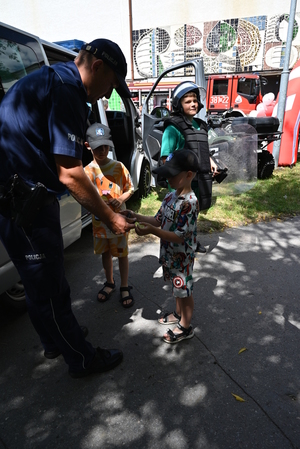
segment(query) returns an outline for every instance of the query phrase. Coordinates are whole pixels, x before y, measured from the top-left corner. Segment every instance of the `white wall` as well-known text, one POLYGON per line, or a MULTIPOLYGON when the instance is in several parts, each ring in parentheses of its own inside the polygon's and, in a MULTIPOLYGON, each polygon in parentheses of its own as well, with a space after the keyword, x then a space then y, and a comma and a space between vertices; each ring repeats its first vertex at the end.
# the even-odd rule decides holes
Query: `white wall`
MULTIPOLYGON (((249 17, 259 15, 264 15, 289 13, 290 9, 290 0, 159 0, 132 0, 134 24, 133 28, 136 29, 185 23, 201 22, 232 18, 249 17)), ((124 3, 129 3, 125 0, 124 3)))
MULTIPOLYGON (((115 41, 120 45, 128 61, 128 75, 130 73, 129 0, 41 0, 15 0, 11 2, 1 0, 1 10, 0 21, 24 30, 50 41, 57 41, 69 39, 77 39, 88 41, 101 37, 105 37, 115 41)), ((133 30, 162 26, 209 21, 223 19, 275 14, 290 13, 290 0, 195 0, 132 0, 133 30)), ((296 10, 300 11, 300 4, 296 10)))

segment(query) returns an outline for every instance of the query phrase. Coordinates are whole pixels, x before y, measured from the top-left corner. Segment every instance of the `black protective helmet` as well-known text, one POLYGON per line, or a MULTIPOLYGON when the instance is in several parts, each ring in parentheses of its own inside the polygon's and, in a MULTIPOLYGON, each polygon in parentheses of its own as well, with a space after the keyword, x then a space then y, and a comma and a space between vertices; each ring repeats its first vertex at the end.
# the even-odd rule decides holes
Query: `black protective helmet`
POLYGON ((185 81, 181 83, 174 89, 174 90, 172 94, 172 107, 174 112, 182 112, 182 109, 181 100, 184 95, 190 92, 194 92, 196 94, 198 103, 198 107, 197 114, 203 107, 203 105, 200 100, 200 94, 199 87, 194 83, 190 81, 185 81))

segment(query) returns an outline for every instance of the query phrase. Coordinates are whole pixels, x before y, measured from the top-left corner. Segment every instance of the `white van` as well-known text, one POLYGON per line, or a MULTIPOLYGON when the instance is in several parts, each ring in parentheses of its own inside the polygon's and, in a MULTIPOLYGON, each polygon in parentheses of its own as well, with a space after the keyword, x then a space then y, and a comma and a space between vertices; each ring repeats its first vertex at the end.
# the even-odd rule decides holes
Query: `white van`
MULTIPOLYGON (((90 123, 100 122, 110 126, 114 148, 110 156, 123 162, 130 172, 135 189, 141 197, 149 194, 151 181, 150 163, 142 148, 141 126, 138 112, 131 99, 118 98, 118 110, 110 110, 105 113, 102 100, 91 107, 89 119, 90 123)), ((45 65, 52 65, 58 62, 63 62, 74 60, 76 53, 58 45, 44 41, 35 36, 0 22, 0 108, 2 98, 11 86, 21 78, 45 65)), ((0 241, 0 300, 14 308, 21 311, 26 310, 24 289, 15 268, 3 246, 0 241)), ((82 229, 91 222, 91 215, 79 205, 67 191, 64 195, 59 197, 61 212, 61 224, 65 248, 80 237, 82 229)), ((83 165, 89 163, 91 159, 91 153, 86 149, 83 158, 83 165)))

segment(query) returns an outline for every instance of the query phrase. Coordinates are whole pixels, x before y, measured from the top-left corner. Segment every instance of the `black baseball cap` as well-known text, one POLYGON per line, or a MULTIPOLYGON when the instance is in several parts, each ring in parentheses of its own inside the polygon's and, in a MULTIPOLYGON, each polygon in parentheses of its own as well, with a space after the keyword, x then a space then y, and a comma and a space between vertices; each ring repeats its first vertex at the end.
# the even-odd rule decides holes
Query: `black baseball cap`
POLYGON ((103 145, 107 145, 111 147, 115 146, 114 145, 111 139, 111 135, 110 128, 100 123, 95 123, 89 127, 86 132, 86 137, 90 147, 93 150, 98 147, 103 145))
POLYGON ((164 178, 173 177, 184 171, 189 171, 196 172, 200 169, 199 165, 199 161, 197 155, 193 151, 185 149, 181 149, 174 152, 169 155, 163 165, 152 170, 153 173, 159 175, 164 178))
POLYGON ((94 55, 98 59, 103 60, 109 67, 113 69, 117 77, 119 82, 119 86, 116 90, 121 97, 131 98, 131 93, 127 85, 125 80, 127 72, 127 65, 125 57, 122 51, 118 45, 114 42, 107 39, 96 39, 89 43, 84 44, 81 48, 81 50, 84 50, 94 55))

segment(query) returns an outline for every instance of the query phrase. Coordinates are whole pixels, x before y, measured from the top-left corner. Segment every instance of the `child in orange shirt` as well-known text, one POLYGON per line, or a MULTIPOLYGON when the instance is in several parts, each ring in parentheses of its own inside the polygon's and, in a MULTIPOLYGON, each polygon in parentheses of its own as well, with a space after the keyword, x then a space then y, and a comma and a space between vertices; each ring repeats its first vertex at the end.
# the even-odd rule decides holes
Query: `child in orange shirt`
MULTIPOLYGON (((92 151, 94 158, 92 162, 85 167, 85 172, 96 187, 103 200, 116 212, 126 209, 125 203, 133 193, 134 187, 128 170, 121 162, 113 160, 108 157, 109 150, 113 145, 109 128, 103 124, 95 123, 88 128, 86 135, 87 138, 86 147, 92 151)), ((100 221, 96 216, 92 216, 94 244, 94 254, 102 254, 102 262, 106 277, 106 281, 97 295, 98 302, 104 302, 108 300, 116 288, 113 273, 113 264, 112 257, 118 257, 121 280, 120 295, 120 301, 125 309, 133 306, 134 300, 130 291, 132 287, 128 285, 129 262, 128 261, 128 232, 124 235, 116 235, 112 233, 104 223, 100 221)))

